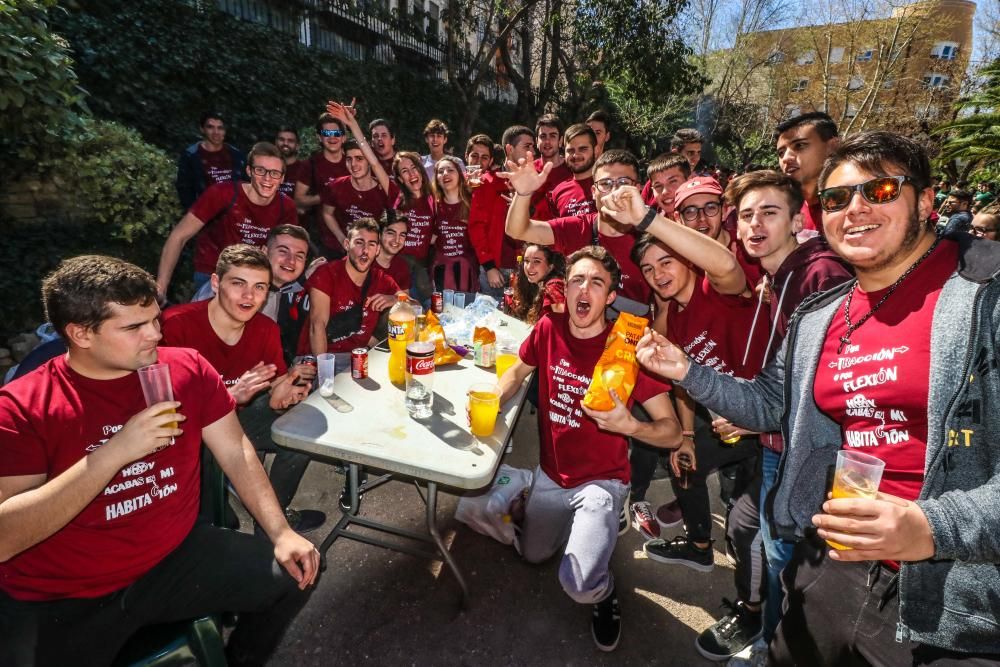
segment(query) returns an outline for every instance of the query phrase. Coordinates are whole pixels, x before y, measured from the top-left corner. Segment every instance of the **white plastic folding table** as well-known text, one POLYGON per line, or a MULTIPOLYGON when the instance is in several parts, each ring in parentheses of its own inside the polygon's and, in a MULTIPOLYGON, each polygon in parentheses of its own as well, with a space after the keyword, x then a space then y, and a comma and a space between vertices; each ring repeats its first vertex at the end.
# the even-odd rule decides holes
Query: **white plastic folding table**
MULTIPOLYGON (((345 462, 350 506, 319 547, 323 558, 332 544, 341 537, 434 560, 443 560, 454 574, 462 590, 462 605, 468 605, 468 590, 463 575, 442 540, 436 521, 438 486, 464 491, 481 489, 491 483, 504 453, 526 396, 527 380, 501 410, 492 436, 478 439, 469 432, 466 411, 466 393, 473 383, 497 380, 493 370, 475 366, 471 358, 436 369, 434 380, 433 418, 421 422, 410 417, 404 405, 404 391, 388 382, 388 353, 373 348, 369 353, 369 378, 359 380, 352 379, 348 357, 339 358, 333 396, 325 399, 318 391, 277 419, 272 426, 272 438, 278 444, 328 462, 345 462), (391 480, 411 480, 426 505, 427 535, 360 516, 360 494, 391 480), (382 475, 359 484, 360 468, 382 471, 382 475), (397 540, 387 541, 378 536, 382 533, 431 546, 433 551, 397 540)), ((497 337, 519 342, 526 337, 530 327, 519 321, 502 315, 497 337)))

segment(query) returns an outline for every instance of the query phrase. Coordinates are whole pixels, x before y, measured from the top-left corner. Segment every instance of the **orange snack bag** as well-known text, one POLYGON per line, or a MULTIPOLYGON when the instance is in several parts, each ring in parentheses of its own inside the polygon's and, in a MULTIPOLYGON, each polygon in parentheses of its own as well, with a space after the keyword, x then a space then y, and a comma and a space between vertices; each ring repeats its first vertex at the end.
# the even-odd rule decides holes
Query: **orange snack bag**
POLYGON ((443 329, 435 313, 430 311, 426 313, 426 324, 420 333, 420 341, 427 341, 435 343, 435 365, 440 366, 458 362, 462 357, 448 345, 443 329))
POLYGON ((635 357, 635 348, 648 324, 648 319, 621 311, 609 334, 602 354, 594 369, 592 380, 582 402, 585 407, 595 410, 604 411, 612 410, 615 406, 609 391, 614 389, 622 402, 626 404, 634 388, 639 370, 639 365, 635 357))

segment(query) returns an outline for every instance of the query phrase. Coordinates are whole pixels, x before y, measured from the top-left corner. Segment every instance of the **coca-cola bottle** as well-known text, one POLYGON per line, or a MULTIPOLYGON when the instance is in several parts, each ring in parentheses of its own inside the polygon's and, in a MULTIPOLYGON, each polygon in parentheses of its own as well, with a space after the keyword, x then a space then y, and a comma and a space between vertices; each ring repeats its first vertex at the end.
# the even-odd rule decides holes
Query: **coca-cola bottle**
POLYGON ((430 341, 414 341, 407 344, 406 349, 405 394, 405 405, 411 417, 418 419, 428 419, 432 414, 435 343, 430 341))

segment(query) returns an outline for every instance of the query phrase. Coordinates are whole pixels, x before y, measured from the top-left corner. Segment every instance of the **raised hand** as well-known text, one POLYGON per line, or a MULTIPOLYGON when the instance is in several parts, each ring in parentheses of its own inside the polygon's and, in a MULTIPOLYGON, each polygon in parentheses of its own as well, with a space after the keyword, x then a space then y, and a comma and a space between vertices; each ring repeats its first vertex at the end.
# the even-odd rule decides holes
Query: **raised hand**
POLYGON ((277 369, 274 364, 265 364, 261 361, 251 369, 242 374, 235 385, 229 386, 229 391, 238 405, 245 405, 251 401, 256 394, 270 387, 270 382, 275 375, 277 369))
POLYGON ((636 358, 646 370, 672 380, 682 380, 687 374, 690 362, 686 354, 660 334, 648 328, 636 347, 636 358))
POLYGON ((533 154, 529 151, 525 157, 515 162, 509 159, 506 163, 507 171, 498 172, 499 176, 508 180, 516 193, 522 196, 530 195, 540 188, 545 182, 552 167, 552 163, 546 163, 541 172, 535 171, 533 154))
POLYGON ((617 188, 607 195, 602 197, 601 213, 612 218, 622 224, 633 226, 641 222, 649 208, 643 200, 640 191, 634 186, 622 185, 617 188))

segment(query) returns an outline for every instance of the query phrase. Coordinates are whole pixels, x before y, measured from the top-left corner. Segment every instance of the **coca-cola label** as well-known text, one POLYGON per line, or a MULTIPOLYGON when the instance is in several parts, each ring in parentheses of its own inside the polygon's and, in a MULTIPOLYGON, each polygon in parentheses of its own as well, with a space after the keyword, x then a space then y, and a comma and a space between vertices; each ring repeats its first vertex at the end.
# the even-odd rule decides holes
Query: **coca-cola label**
POLYGON ((433 355, 427 356, 411 356, 407 355, 407 372, 412 375, 425 375, 433 373, 435 366, 433 355))

